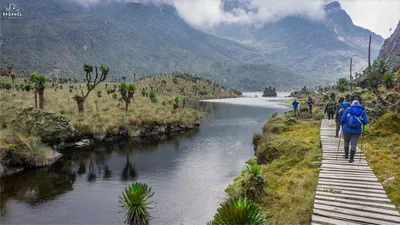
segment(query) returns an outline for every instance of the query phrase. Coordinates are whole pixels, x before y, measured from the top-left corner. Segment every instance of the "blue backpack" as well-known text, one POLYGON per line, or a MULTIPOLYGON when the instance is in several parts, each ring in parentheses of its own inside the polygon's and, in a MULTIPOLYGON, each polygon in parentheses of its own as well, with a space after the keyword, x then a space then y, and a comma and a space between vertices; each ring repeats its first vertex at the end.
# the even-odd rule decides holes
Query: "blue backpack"
POLYGON ((348 112, 347 117, 348 122, 347 125, 349 128, 356 129, 360 129, 362 127, 363 123, 362 121, 363 121, 362 117, 356 116, 353 112, 349 111, 351 112, 348 112))

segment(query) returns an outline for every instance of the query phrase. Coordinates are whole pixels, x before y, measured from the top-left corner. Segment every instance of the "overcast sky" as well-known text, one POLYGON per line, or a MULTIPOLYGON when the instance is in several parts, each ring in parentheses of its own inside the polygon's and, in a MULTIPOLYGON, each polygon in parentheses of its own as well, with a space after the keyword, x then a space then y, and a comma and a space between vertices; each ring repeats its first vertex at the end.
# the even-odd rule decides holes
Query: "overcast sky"
MULTIPOLYGON (((249 12, 238 9, 231 12, 226 12, 221 8, 223 0, 69 0, 75 1, 87 6, 101 2, 110 2, 115 1, 166 4, 174 5, 181 17, 194 26, 199 27, 209 27, 222 22, 237 23, 251 23, 256 24, 276 21, 286 16, 293 15, 302 15, 314 20, 323 20, 323 15, 322 8, 324 4, 331 2, 330 0, 239 0, 246 3, 249 9, 256 9, 249 12)), ((353 20, 356 25, 369 29, 385 38, 390 37, 389 29, 393 28, 393 32, 397 25, 400 19, 400 0, 338 0, 353 20)))
POLYGON ((347 12, 351 17, 355 24, 371 30, 376 33, 383 36, 385 38, 389 37, 389 29, 392 28, 392 33, 397 25, 400 19, 400 0, 339 0, 342 6, 347 12))

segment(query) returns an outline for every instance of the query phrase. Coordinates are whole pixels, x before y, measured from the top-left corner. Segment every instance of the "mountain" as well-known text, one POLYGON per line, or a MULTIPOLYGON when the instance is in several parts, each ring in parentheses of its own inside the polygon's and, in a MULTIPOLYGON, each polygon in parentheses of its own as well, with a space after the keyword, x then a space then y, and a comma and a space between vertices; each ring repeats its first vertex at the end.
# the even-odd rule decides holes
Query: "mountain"
MULTIPOLYGON (((257 48, 262 57, 257 59, 259 63, 269 62, 285 68, 304 74, 321 77, 330 77, 334 79, 347 75, 348 71, 349 58, 353 56, 354 71, 361 71, 367 65, 368 47, 368 43, 369 35, 372 34, 372 41, 371 51, 372 57, 376 57, 383 43, 384 39, 380 36, 368 30, 355 25, 352 21, 350 17, 337 1, 325 5, 324 10, 325 18, 321 21, 315 21, 299 16, 289 16, 275 22, 271 22, 259 27, 252 25, 222 24, 208 31, 218 36, 231 39, 252 47, 257 48)), ((230 10, 246 7, 246 0, 225 1, 225 9, 230 10)), ((244 8, 245 12, 250 9, 244 8)), ((242 61, 247 61, 244 57, 242 61)))
MULTIPOLYGON (((86 8, 65 0, 13 0, 21 9, 23 19, 1 19, 1 31, 3 43, 1 47, 0 67, 11 64, 15 66, 20 73, 27 73, 33 70, 52 76, 83 77, 82 67, 83 63, 106 64, 111 68, 110 76, 114 79, 124 76, 131 77, 134 72, 141 76, 176 71, 195 73, 218 82, 225 86, 237 88, 241 90, 262 90, 267 86, 274 86, 280 88, 293 88, 331 82, 347 73, 348 61, 351 55, 356 69, 365 67, 367 55, 367 39, 369 34, 373 34, 372 56, 376 56, 383 41, 381 37, 354 25, 345 11, 336 3, 325 5, 325 21, 313 21, 297 16, 286 17, 276 22, 266 24, 260 27, 245 25, 232 25, 224 24, 207 31, 196 29, 186 23, 172 6, 130 3, 117 3, 101 4, 86 8)), ((229 5, 225 5, 226 10, 232 10, 236 7, 241 7, 248 11, 245 7, 246 0, 241 0, 235 5, 235 1, 225 1, 229 5)))
POLYGON ((389 38, 385 40, 384 44, 382 47, 378 56, 378 59, 383 59, 387 60, 388 64, 391 68, 395 68, 400 65, 400 20, 397 26, 397 27, 393 33, 389 38))
POLYGON ((180 18, 175 9, 169 6, 159 6, 130 3, 123 4, 119 3, 94 6, 90 8, 84 8, 77 5, 60 0, 43 0, 39 1, 21 0, 15 0, 23 13, 23 18, 2 20, 2 26, 3 40, 1 61, 3 65, 12 64, 22 72, 28 72, 34 70, 53 76, 62 76, 79 77, 83 76, 82 64, 87 63, 98 64, 102 63, 108 65, 111 69, 111 75, 115 78, 123 76, 131 77, 134 72, 141 76, 176 71, 196 73, 210 79, 217 81, 225 86, 234 87, 244 90, 261 90, 266 86, 289 87, 294 79, 304 78, 289 71, 272 65, 266 62, 256 64, 239 60, 237 56, 251 59, 258 57, 258 53, 252 48, 236 42, 216 37, 193 28, 180 18))

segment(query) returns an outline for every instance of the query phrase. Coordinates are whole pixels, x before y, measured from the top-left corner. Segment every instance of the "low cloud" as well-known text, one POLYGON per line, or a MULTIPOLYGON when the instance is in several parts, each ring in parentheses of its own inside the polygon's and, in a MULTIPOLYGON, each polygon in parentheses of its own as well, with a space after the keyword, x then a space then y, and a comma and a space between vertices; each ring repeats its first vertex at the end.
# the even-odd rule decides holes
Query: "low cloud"
POLYGON ((228 11, 224 10, 223 5, 225 1, 233 1, 231 0, 71 0, 79 3, 85 6, 89 6, 93 4, 111 2, 115 1, 122 2, 131 2, 147 4, 168 4, 174 6, 182 18, 190 24, 197 27, 210 27, 222 23, 232 23, 257 24, 275 21, 290 15, 300 15, 314 20, 323 19, 323 12, 322 7, 324 3, 324 0, 244 0, 233 0, 235 1, 239 1, 243 7, 238 7, 228 11))

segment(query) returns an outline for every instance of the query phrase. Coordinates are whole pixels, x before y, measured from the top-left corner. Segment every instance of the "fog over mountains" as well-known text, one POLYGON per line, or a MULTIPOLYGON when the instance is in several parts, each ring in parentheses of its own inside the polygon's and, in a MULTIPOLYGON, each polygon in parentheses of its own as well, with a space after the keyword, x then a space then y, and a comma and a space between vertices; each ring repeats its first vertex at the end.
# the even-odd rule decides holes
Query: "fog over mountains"
MULTIPOLYGON (((364 68, 367 63, 368 36, 373 34, 372 59, 377 56, 383 43, 383 38, 370 31, 354 25, 348 15, 337 2, 322 6, 322 14, 318 13, 317 6, 308 6, 304 8, 294 5, 292 10, 285 10, 284 5, 278 5, 275 12, 281 12, 281 16, 275 17, 256 7, 263 1, 253 0, 223 1, 217 10, 222 10, 224 18, 211 18, 204 22, 204 15, 196 16, 194 12, 208 11, 203 9, 193 10, 194 17, 190 20, 183 12, 189 13, 183 9, 192 5, 185 5, 183 0, 165 0, 163 4, 145 4, 122 1, 100 2, 92 2, 77 0, 43 0, 39 1, 23 0, 13 0, 23 13, 23 18, 12 20, 1 20, 1 32, 3 39, 0 60, 1 65, 11 64, 17 67, 19 72, 25 73, 36 71, 52 76, 82 77, 82 63, 105 64, 110 66, 113 79, 123 76, 131 77, 134 72, 142 76, 173 71, 180 71, 197 74, 218 81, 224 85, 242 90, 261 90, 266 86, 275 86, 281 88, 299 87, 305 85, 310 86, 324 82, 330 82, 347 75, 348 61, 352 56, 356 71, 364 68)), ((204 0, 205 7, 215 1, 204 0)), ((208 9, 212 10, 216 7, 211 5, 208 9)), ((222 14, 218 12, 208 17, 222 14)))

